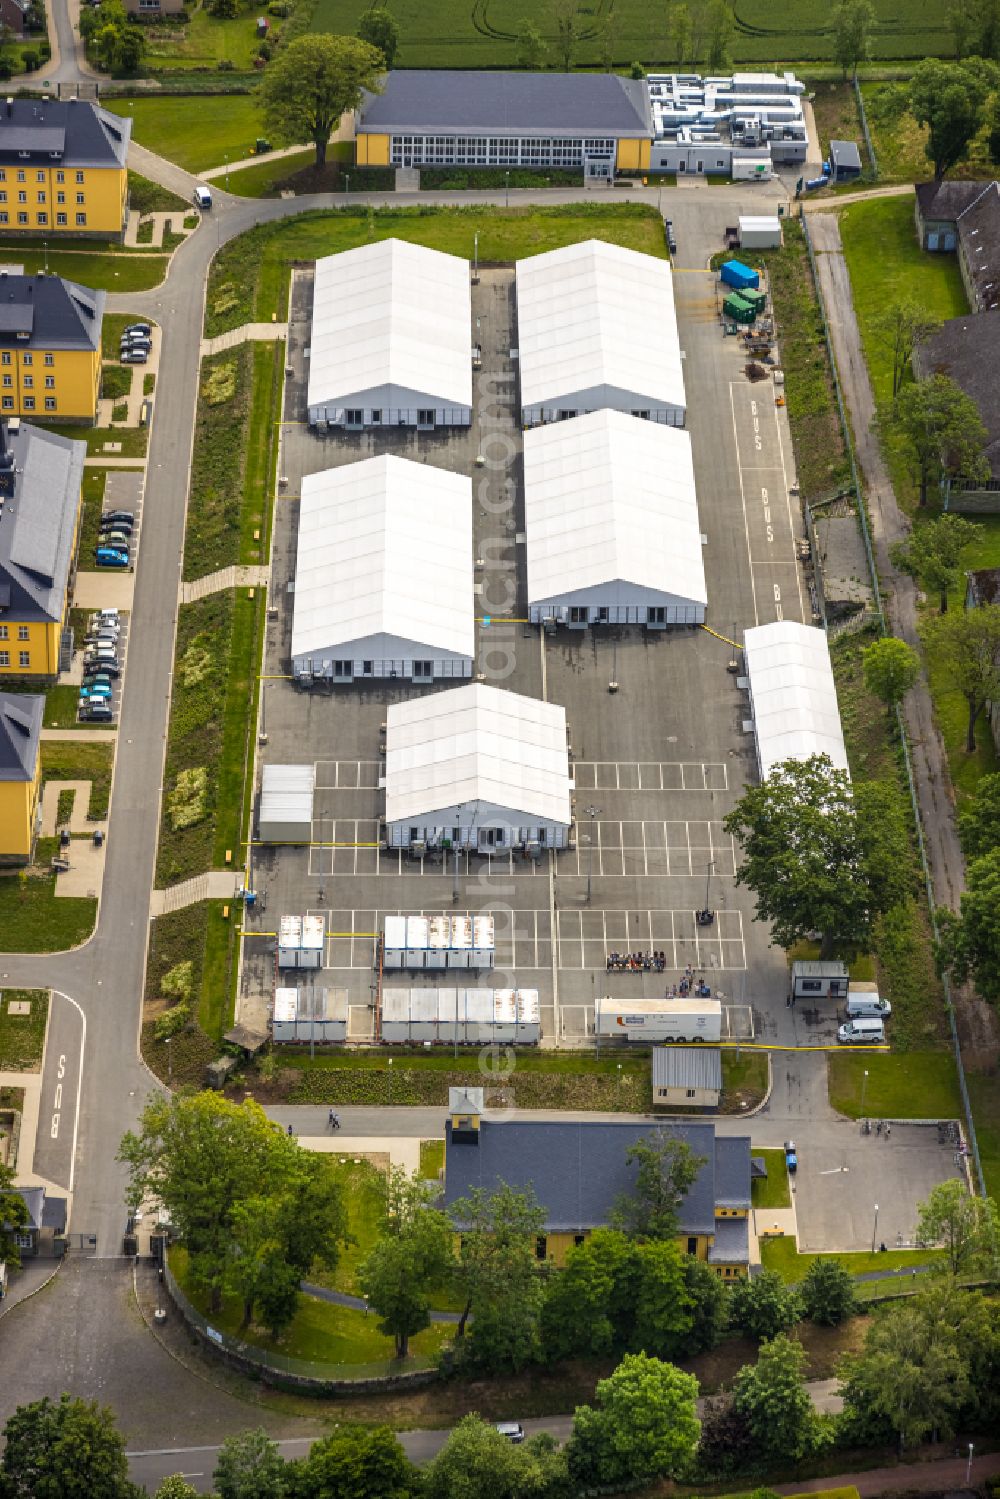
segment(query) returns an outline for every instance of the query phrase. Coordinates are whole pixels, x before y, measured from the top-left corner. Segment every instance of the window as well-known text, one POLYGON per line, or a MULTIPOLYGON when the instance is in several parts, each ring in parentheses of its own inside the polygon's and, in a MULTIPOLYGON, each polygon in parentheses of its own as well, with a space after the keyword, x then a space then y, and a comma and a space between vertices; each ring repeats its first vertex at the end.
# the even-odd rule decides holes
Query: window
POLYGON ((85 213, 76 213, 76 223, 78 227, 85 227, 87 221, 85 213))
POLYGON ((19 190, 17 199, 18 203, 23 204, 27 203, 27 193, 23 190, 19 190))
POLYGON ((371 413, 371 422, 374 426, 382 423, 382 409, 373 409, 371 413))
POLYGON ((636 418, 646 420, 650 419, 650 410, 632 410, 631 415, 636 418))
POLYGON ((0 356, 0 362, 5 366, 9 366, 11 363, 11 355, 9 351, 3 351, 2 356, 0 356))
POLYGON ((560 421, 566 420, 574 418, 577 414, 576 410, 559 410, 557 419, 560 421))
POLYGON ((18 225, 27 226, 29 221, 28 213, 19 211, 17 217, 18 225))
POLYGON ((811 993, 821 994, 822 990, 822 981, 813 979, 803 979, 800 981, 802 994, 811 993))
POLYGON ((58 191, 56 197, 57 205, 65 204, 66 200, 66 196, 65 192, 58 191))
POLYGON ((28 641, 30 637, 28 625, 20 625, 18 628, 18 639, 21 641, 28 641))
POLYGON ((666 611, 665 607, 652 607, 647 610, 647 622, 651 624, 665 625, 666 621, 666 611))
POLYGON ((373 660, 363 660, 362 667, 363 675, 370 676, 373 674, 373 660))
POLYGON ((586 624, 588 615, 586 607, 571 606, 569 612, 569 618, 571 623, 580 624, 586 624))
POLYGON ((544 1234, 536 1237, 535 1248, 535 1258, 543 1262, 546 1258, 547 1252, 547 1238, 544 1234))
POLYGON ((57 170, 56 175, 56 182, 60 184, 65 182, 65 172, 62 170, 57 170))
POLYGON ((17 181, 21 183, 25 182, 26 178, 25 172, 22 168, 17 171, 17 181))
POLYGON ((37 218, 37 224, 40 226, 47 226, 48 222, 48 217, 47 212, 39 211, 36 216, 37 218))
POLYGON ((578 1247, 585 1243, 585 1235, 581 1234, 576 1234, 574 1237, 574 1246, 578 1247))
POLYGON ((23 375, 23 385, 25 389, 29 389, 33 388, 33 376, 29 375, 23 375))
POLYGON ((35 408, 35 400, 33 396, 25 396, 23 399, 23 406, 26 411, 33 411, 35 408))
POLYGON ((409 828, 409 841, 412 843, 418 841, 419 835, 419 828, 414 826, 409 828))
POLYGON ((6 389, 12 387, 13 381, 11 375, 5 374, 3 377, 3 385, 6 389))
POLYGON ((349 660, 339 660, 333 662, 333 673, 335 678, 350 678, 353 674, 353 662, 349 660))
POLYGON ((57 402, 55 397, 45 397, 45 409, 48 411, 55 411, 57 408, 57 402))
POLYGON ((30 651, 19 651, 19 664, 20 668, 30 668, 30 651))
POLYGON ((9 214, 5 211, 0 211, 0 223, 5 225, 9 223, 9 214))
POLYGON ((431 427, 435 426, 435 414, 433 409, 426 408, 417 410, 417 422, 418 426, 431 427))
POLYGON ((76 183, 82 185, 85 180, 84 172, 81 170, 77 170, 75 174, 75 179, 76 183))
POLYGON ((85 195, 82 193, 76 193, 76 202, 78 206, 84 205, 85 201, 85 195))
POLYGON ((36 170, 36 183, 45 183, 46 179, 46 175, 44 170, 38 169, 40 170, 36 170))
POLYGON ((46 199, 46 194, 44 190, 39 190, 36 195, 38 204, 45 204, 47 200, 46 199))
POLYGON ((45 353, 43 356, 43 361, 46 366, 51 367, 54 365, 54 355, 51 353, 45 353))
POLYGON ((693 1256, 697 1254, 698 1243, 697 1238, 692 1236, 687 1238, 687 1247, 686 1251, 688 1255, 693 1256))
POLYGON ((6 172, 4 169, 0 169, 0 181, 6 182, 6 172))
POLYGON ((2 397, 2 408, 5 410, 13 409, 14 403, 13 397, 6 395, 2 397))
POLYGON ((598 608, 598 622, 603 623, 609 623, 609 610, 607 606, 603 606, 598 608))
POLYGON ((33 356, 31 352, 25 352, 22 357, 22 364, 27 367, 33 366, 33 356))
POLYGON ((350 427, 355 425, 359 427, 363 425, 363 411, 360 409, 345 409, 345 425, 350 427))
POLYGON ((419 661, 415 660, 413 663, 413 676, 414 680, 421 679, 430 679, 432 675, 433 662, 429 661, 419 661))
POLYGON ((57 226, 67 226, 67 215, 64 213, 57 213, 57 226))
POLYGON ((53 376, 45 376, 45 385, 46 389, 54 389, 55 384, 55 380, 53 376))
POLYGON ((7 640, 9 636, 8 626, 5 624, 0 626, 0 639, 7 640))
POLYGON ((686 1089, 686 1096, 689 1100, 695 1098, 696 1094, 696 1089, 686 1089))
POLYGON ((10 653, 6 650, 0 650, 0 667, 10 667, 10 653))
POLYGON ((15 1243, 19 1249, 30 1250, 33 1246, 32 1234, 28 1233, 17 1233, 15 1236, 15 1243))
POLYGON ((0 190, 0 202, 7 203, 7 195, 5 190, 0 190))

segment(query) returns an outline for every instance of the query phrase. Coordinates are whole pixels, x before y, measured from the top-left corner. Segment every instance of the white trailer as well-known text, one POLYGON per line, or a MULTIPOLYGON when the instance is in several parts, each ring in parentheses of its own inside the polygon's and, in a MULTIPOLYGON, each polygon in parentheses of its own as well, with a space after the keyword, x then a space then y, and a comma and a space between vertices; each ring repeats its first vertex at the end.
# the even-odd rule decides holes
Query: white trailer
POLYGON ((695 1042, 718 1043, 721 1038, 721 1002, 715 999, 698 999, 690 998, 675 1000, 641 998, 623 1001, 610 998, 598 999, 595 1009, 596 1034, 601 1037, 615 1038, 645 1042, 695 1042))

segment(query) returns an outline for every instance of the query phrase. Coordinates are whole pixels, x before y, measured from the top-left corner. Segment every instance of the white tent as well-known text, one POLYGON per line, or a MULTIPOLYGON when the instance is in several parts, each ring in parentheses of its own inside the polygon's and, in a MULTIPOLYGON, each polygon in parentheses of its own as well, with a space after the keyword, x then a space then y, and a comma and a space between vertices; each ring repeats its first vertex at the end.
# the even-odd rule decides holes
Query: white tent
POLYGON ((313 764, 290 764, 270 763, 263 766, 260 805, 258 824, 260 841, 266 843, 310 843, 312 836, 313 803, 315 782, 315 768, 313 764))
POLYGON ((346 684, 358 678, 398 678, 420 680, 469 677, 474 653, 474 592, 471 478, 391 455, 383 455, 303 477, 300 503, 292 637, 293 668, 298 677, 346 684))
POLYGON ((779 621, 746 630, 744 637, 744 659, 749 685, 761 779, 784 761, 807 759, 814 755, 827 754, 836 769, 849 769, 827 639, 824 631, 792 621, 779 621))
POLYGON ((684 426, 686 403, 670 266, 668 261, 593 239, 520 260, 516 266, 518 337, 522 416, 526 426, 551 421, 610 406, 672 426, 684 426))
POLYGON ((531 844, 562 847, 571 821, 569 769, 564 708, 478 683, 388 706, 387 714, 385 779, 387 839, 391 847, 438 846, 444 841, 486 853, 531 844))
POLYGON ((527 431, 523 439, 529 616, 534 622, 551 617, 579 628, 591 623, 643 623, 653 628, 704 622, 707 599, 700 526, 689 433, 607 409, 527 431))
POLYGON ((448 254, 390 238, 317 260, 315 272, 308 388, 308 420, 353 428, 387 425, 444 426, 470 424, 472 403, 471 298, 468 262, 448 254))

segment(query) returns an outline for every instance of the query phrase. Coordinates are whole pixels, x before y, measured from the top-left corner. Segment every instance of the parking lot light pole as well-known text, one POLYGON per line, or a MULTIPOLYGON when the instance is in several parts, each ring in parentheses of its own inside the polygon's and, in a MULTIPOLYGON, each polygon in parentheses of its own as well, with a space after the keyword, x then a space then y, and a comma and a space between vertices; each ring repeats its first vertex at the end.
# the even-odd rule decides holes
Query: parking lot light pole
POLYGON ((877 1201, 874 1206, 874 1218, 872 1244, 872 1253, 875 1253, 876 1249, 877 1233, 879 1206, 877 1201))
POLYGON ((968 1446, 968 1456, 966 1476, 966 1486, 970 1485, 971 1477, 971 1471, 974 1449, 974 1444, 970 1442, 968 1446))
POLYGON ((863 1073, 863 1078, 861 1094, 860 1111, 860 1116, 862 1120, 865 1118, 865 1107, 866 1093, 869 1074, 866 1068, 863 1073))

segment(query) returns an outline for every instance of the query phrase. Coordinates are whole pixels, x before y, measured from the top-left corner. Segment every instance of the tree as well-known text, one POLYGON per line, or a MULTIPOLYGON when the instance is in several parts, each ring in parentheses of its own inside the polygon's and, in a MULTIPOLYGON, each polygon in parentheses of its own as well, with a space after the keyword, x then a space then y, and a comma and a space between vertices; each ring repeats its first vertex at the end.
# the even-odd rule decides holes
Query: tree
POLYGON ((286 1465, 286 1499, 375 1499, 409 1499, 421 1492, 419 1476, 407 1457, 394 1432, 388 1426, 365 1426, 346 1424, 336 1427, 330 1435, 313 1444, 307 1457, 286 1465))
POLYGON ((947 20, 953 41, 956 62, 960 63, 969 51, 969 45, 974 29, 974 19, 967 4, 963 0, 959 0, 948 8, 947 20))
POLYGON ((635 1178, 631 1191, 621 1194, 612 1211, 611 1218, 613 1225, 629 1236, 638 1239, 674 1239, 678 1231, 678 1211, 706 1160, 697 1156, 686 1142, 661 1130, 644 1139, 636 1141, 626 1152, 626 1164, 635 1167, 635 1178))
POLYGON ((448 1210, 461 1237, 457 1278, 466 1301, 456 1335, 464 1338, 470 1313, 473 1321, 462 1353, 469 1362, 493 1371, 520 1368, 535 1355, 542 1292, 535 1249, 546 1215, 531 1192, 517 1192, 503 1182, 492 1194, 478 1188, 451 1203, 448 1210))
POLYGON ((712 1349, 722 1341, 729 1323, 729 1300, 726 1286, 706 1263, 693 1256, 684 1256, 684 1267, 687 1292, 690 1302, 691 1327, 686 1340, 686 1352, 688 1357, 712 1349))
MULTIPOLYGON (((912 373, 912 357, 915 350, 940 328, 941 320, 927 311, 920 303, 911 299, 904 299, 893 303, 875 320, 873 330, 879 342, 891 351, 893 372, 892 389, 893 400, 898 395, 908 373, 912 373)), ((899 114, 905 112, 908 100, 904 90, 895 90, 893 100, 898 100, 899 114)), ((898 116, 893 108, 888 123, 898 116)), ((878 114, 884 114, 885 110, 879 109, 878 114)))
POLYGON ((856 78, 858 64, 868 58, 871 52, 872 32, 876 22, 875 12, 870 0, 842 0, 833 11, 834 41, 834 55, 836 62, 842 67, 844 79, 850 73, 856 78))
POLYGON ((688 1290, 684 1267, 686 1258, 674 1241, 655 1240, 638 1245, 638 1283, 635 1296, 633 1324, 630 1339, 630 1349, 660 1358, 684 1357, 689 1351, 688 1338, 692 1325, 691 1311, 693 1300, 688 1290))
POLYGON ((550 14, 554 26, 556 50, 563 72, 571 72, 577 45, 581 36, 578 17, 578 0, 553 0, 550 14))
POLYGON ((115 1426, 114 1416, 108 1408, 63 1394, 58 1403, 48 1398, 17 1408, 4 1427, 4 1449, 0 1465, 0 1499, 95 1499, 139 1499, 140 1491, 129 1480, 124 1441, 115 1426))
POLYGON ((180 1473, 164 1478, 156 1489, 154 1499, 198 1499, 198 1492, 180 1473))
POLYGON ((213 1475, 214 1491, 220 1499, 283 1499, 287 1466, 276 1445, 261 1427, 226 1438, 221 1447, 213 1475))
POLYGON ((736 880, 755 892, 757 920, 772 922, 772 942, 787 948, 811 932, 820 931, 822 957, 868 949, 875 918, 901 902, 912 884, 912 858, 900 796, 887 782, 852 782, 846 771, 835 769, 826 755, 785 762, 774 769, 761 785, 749 788, 724 820, 725 830, 740 839, 743 857, 736 880))
POLYGON ((670 11, 669 24, 669 41, 671 50, 677 63, 682 64, 690 54, 692 35, 692 22, 690 8, 681 0, 680 4, 675 4, 670 11))
POLYGON ((947 1271, 953 1276, 965 1275, 988 1266, 995 1268, 1000 1247, 1000 1223, 995 1202, 991 1199, 971 1195, 960 1180, 953 1178, 935 1186, 926 1200, 919 1204, 917 1235, 919 1242, 943 1246, 947 1271))
POLYGON ((727 1391, 714 1396, 706 1397, 703 1404, 698 1452, 698 1465, 700 1473, 715 1476, 725 1476, 736 1473, 745 1474, 753 1465, 755 1446, 746 1417, 736 1409, 733 1393, 727 1391))
POLYGON ((948 908, 939 909, 937 915, 939 934, 937 957, 940 970, 948 973, 960 984, 972 977, 982 998, 996 1003, 1000 1001, 1000 847, 975 860, 968 866, 966 886, 960 897, 960 910, 957 914, 948 908))
POLYGON ((515 1446, 493 1426, 476 1415, 468 1415, 453 1428, 445 1445, 424 1472, 424 1499, 529 1499, 533 1496, 555 1496, 557 1485, 561 1489, 565 1473, 565 1460, 553 1447, 550 1439, 534 1438, 515 1446))
POLYGON ((731 1289, 730 1320, 733 1326, 745 1332, 759 1342, 776 1338, 797 1322, 801 1314, 801 1304, 797 1293, 787 1285, 775 1271, 765 1270, 755 1277, 742 1279, 735 1283, 731 1289))
POLYGON ((382 54, 368 42, 353 37, 307 34, 295 38, 280 50, 266 70, 259 92, 265 129, 283 144, 312 143, 315 147, 317 168, 325 166, 328 140, 343 114, 358 107, 364 91, 377 92, 384 65, 382 54))
POLYGON ((783 1334, 761 1344, 756 1365, 745 1365, 737 1376, 734 1387, 734 1407, 746 1420, 757 1451, 762 1454, 799 1461, 818 1447, 820 1430, 812 1402, 804 1383, 804 1370, 807 1358, 804 1348, 783 1334))
POLYGON ((553 1275, 546 1285, 540 1320, 541 1341, 546 1357, 554 1360, 575 1357, 602 1357, 628 1344, 635 1298, 635 1283, 638 1272, 638 1247, 615 1229, 598 1229, 567 1253, 565 1268, 553 1275))
POLYGON ((983 528, 954 513, 947 512, 914 527, 905 541, 897 543, 891 548, 891 559, 896 567, 921 581, 926 592, 938 594, 941 615, 948 611, 948 593, 958 584, 963 574, 963 558, 969 547, 982 538, 983 528))
POLYGON ((1000 845, 1000 774, 983 775, 976 783, 974 800, 958 814, 958 833, 963 852, 968 860, 978 859, 1000 845))
POLYGON ((729 57, 734 28, 733 12, 727 0, 709 0, 706 12, 705 20, 708 36, 708 70, 713 73, 721 73, 729 67, 729 57))
POLYGON ((815 1324, 823 1326, 837 1326, 855 1313, 857 1302, 853 1279, 845 1267, 832 1257, 820 1256, 813 1260, 802 1283, 801 1298, 804 1315, 815 1324))
POLYGON ((929 486, 962 476, 972 480, 981 480, 988 475, 988 465, 984 455, 987 434, 975 402, 948 376, 938 373, 927 380, 902 387, 885 420, 887 427, 898 435, 906 445, 911 470, 919 486, 919 505, 926 506, 929 486))
POLYGON ((1000 605, 985 605, 957 613, 942 615, 926 627, 927 638, 937 653, 939 664, 952 684, 965 698, 967 714, 966 751, 973 754, 976 748, 975 725, 987 703, 1000 699, 1000 605))
POLYGON ((842 1440, 875 1444, 894 1434, 903 1448, 917 1444, 935 1432, 944 1437, 952 1434, 969 1395, 968 1368, 961 1354, 955 1329, 928 1316, 920 1298, 892 1305, 869 1325, 862 1354, 846 1359, 842 1366, 843 1417, 841 1424, 842 1440))
POLYGON ((566 1455, 570 1477, 579 1485, 608 1487, 647 1484, 658 1478, 677 1476, 688 1463, 698 1441, 699 1423, 696 1414, 697 1380, 669 1364, 639 1353, 625 1357, 611 1376, 597 1383, 594 1406, 577 1407, 566 1455))
POLYGON ((600 62, 604 71, 610 73, 614 73, 614 58, 615 48, 618 37, 618 25, 613 10, 609 9, 603 17, 599 25, 600 62))
POLYGON ((359 1268, 359 1283, 371 1307, 380 1317, 380 1330, 395 1340, 396 1358, 407 1358, 409 1338, 430 1325, 429 1292, 447 1281, 454 1269, 452 1224, 444 1214, 426 1206, 400 1231, 381 1237, 359 1268))
POLYGON ((867 690, 884 702, 890 714, 917 680, 920 670, 919 656, 906 642, 894 637, 883 637, 864 649, 862 656, 863 675, 867 690))
POLYGON ((10 1269, 20 1268, 21 1260, 17 1239, 29 1222, 29 1210, 24 1198, 14 1190, 15 1169, 0 1160, 0 1263, 6 1263, 10 1269))
POLYGON ((527 70, 541 70, 545 65, 547 48, 538 27, 529 19, 523 17, 518 24, 516 39, 516 58, 518 66, 527 70))
POLYGON ((929 129, 925 152, 933 167, 935 180, 943 178, 947 171, 963 159, 980 126, 987 91, 979 73, 966 66, 926 58, 916 67, 910 83, 910 109, 918 124, 929 129))
POLYGON ((394 16, 386 6, 374 3, 360 15, 356 36, 362 41, 381 53, 386 69, 392 69, 398 54, 399 40, 398 27, 394 16))

